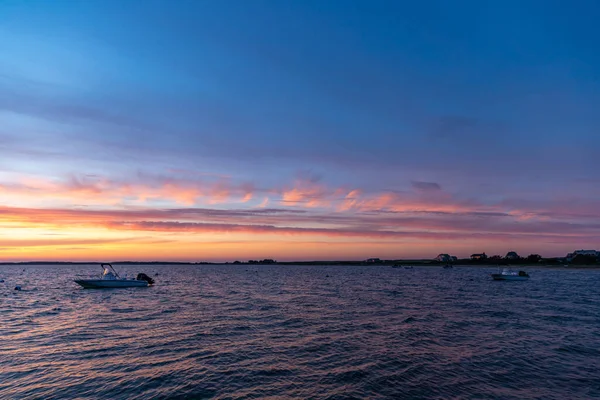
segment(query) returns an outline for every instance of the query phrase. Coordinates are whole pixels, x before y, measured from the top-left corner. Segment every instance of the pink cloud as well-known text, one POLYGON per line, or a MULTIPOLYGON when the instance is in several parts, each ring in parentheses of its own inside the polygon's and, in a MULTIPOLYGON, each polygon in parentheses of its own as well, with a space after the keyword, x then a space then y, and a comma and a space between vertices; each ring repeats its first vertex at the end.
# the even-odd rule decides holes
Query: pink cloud
POLYGON ((256 206, 259 208, 264 208, 268 205, 270 200, 269 199, 268 197, 265 197, 261 203, 256 206))
POLYGON ((65 179, 45 180, 33 177, 23 177, 17 182, 0 185, 0 192, 15 203, 22 201, 35 202, 45 201, 80 202, 90 205, 99 205, 129 203, 146 203, 150 201, 169 201, 177 204, 190 206, 198 203, 215 204, 230 202, 247 202, 254 197, 254 186, 248 183, 236 184, 227 179, 219 179, 215 181, 182 180, 167 178, 142 176, 139 181, 112 180, 107 178, 92 176, 74 176, 65 179))
POLYGON ((28 224, 45 224, 54 226, 69 225, 101 226, 116 229, 133 230, 198 231, 206 232, 215 231, 275 232, 332 236, 369 237, 461 238, 468 237, 530 237, 535 234, 540 238, 563 237, 585 238, 600 236, 600 222, 567 223, 558 221, 522 220, 508 214, 488 213, 392 212, 325 213, 316 212, 300 213, 284 209, 218 210, 210 209, 150 209, 128 210, 97 210, 43 209, 0 207, 0 221, 28 224))
MULTIPOLYGON (((295 181, 294 185, 285 187, 257 188, 247 183, 238 184, 228 179, 192 181, 154 176, 142 176, 139 182, 116 181, 94 176, 79 176, 64 180, 50 181, 27 179, 0 187, 3 198, 43 200, 31 207, 0 206, 0 222, 33 228, 47 226, 57 228, 76 227, 99 228, 117 231, 156 232, 215 233, 271 235, 297 235, 330 238, 361 238, 386 242, 444 241, 461 247, 465 240, 479 243, 492 241, 547 244, 560 242, 583 246, 600 238, 600 220, 597 201, 578 202, 575 210, 564 200, 502 200, 487 204, 463 198, 429 185, 402 192, 368 192, 359 188, 331 187, 316 179, 295 181), (47 205, 44 200, 61 199, 70 204, 81 202, 87 205, 85 209, 66 208, 47 205), (226 209, 194 207, 199 203, 219 204, 229 202, 226 209), (171 202, 171 207, 157 208, 157 201, 171 202), (279 208, 266 208, 272 202, 283 205, 279 208), (241 208, 232 208, 232 198, 241 208)), ((4 204, 17 204, 15 200, 4 204)))

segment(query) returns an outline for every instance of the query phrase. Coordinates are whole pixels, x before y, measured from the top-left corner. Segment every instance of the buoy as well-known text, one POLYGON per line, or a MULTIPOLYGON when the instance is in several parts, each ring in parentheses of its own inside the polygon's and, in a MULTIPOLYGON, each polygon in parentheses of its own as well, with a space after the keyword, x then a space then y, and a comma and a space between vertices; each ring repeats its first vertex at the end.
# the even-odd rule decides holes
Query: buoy
POLYGON ((17 285, 18 286, 15 286, 14 290, 19 291, 23 290, 22 289, 21 286, 17 285))

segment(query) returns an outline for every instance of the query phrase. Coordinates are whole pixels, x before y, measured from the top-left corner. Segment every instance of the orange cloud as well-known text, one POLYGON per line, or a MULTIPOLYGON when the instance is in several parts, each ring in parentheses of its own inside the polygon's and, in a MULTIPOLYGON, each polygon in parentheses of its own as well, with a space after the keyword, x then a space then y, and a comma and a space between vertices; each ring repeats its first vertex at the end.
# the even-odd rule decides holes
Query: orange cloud
POLYGON ((113 180, 91 176, 77 177, 73 176, 65 180, 44 180, 34 177, 22 177, 18 182, 0 185, 0 193, 5 202, 16 204, 36 204, 52 202, 61 202, 70 204, 81 203, 88 205, 113 205, 126 203, 133 204, 142 204, 151 201, 165 201, 188 206, 199 203, 214 204, 230 202, 247 202, 253 198, 253 186, 247 184, 235 185, 226 179, 213 182, 190 181, 159 178, 150 179, 146 182, 142 181, 134 183, 113 180))
MULTIPOLYGON (((600 238, 600 228, 594 225, 580 225, 530 220, 524 221, 507 214, 489 213, 483 225, 480 213, 421 213, 380 211, 330 213, 326 211, 258 208, 231 210, 192 208, 153 209, 143 208, 112 210, 23 208, 0 206, 0 226, 5 228, 0 235, 0 253, 3 259, 37 258, 54 256, 58 259, 82 259, 116 257, 123 259, 172 259, 174 253, 180 259, 192 259, 203 254, 217 254, 198 243, 220 243, 216 248, 227 249, 227 257, 261 254, 267 249, 288 249, 287 258, 311 258, 321 254, 311 245, 302 246, 295 243, 330 243, 332 251, 328 258, 344 258, 352 254, 368 254, 369 249, 378 251, 377 255, 386 254, 406 255, 406 249, 423 254, 439 252, 439 247, 470 250, 473 246, 499 252, 507 246, 521 252, 527 251, 526 246, 560 243, 563 247, 595 242, 600 238), (237 247, 234 243, 246 243, 237 247)), ((279 250, 278 257, 286 252, 279 250)))
POLYGON ((274 247, 277 243, 304 241, 338 242, 342 240, 355 242, 357 248, 370 243, 385 243, 391 248, 400 244, 422 245, 436 253, 439 243, 446 243, 445 248, 459 248, 466 242, 484 245, 493 250, 493 243, 510 243, 517 251, 522 243, 538 243, 550 246, 558 243, 584 246, 600 239, 600 225, 594 203, 584 204, 576 210, 569 209, 566 202, 541 204, 512 201, 488 205, 458 198, 440 189, 369 193, 358 188, 330 187, 317 181, 297 181, 293 186, 257 189, 249 184, 237 184, 226 178, 203 182, 143 176, 139 182, 116 181, 91 175, 63 180, 42 180, 26 177, 15 183, 4 183, 0 188, 0 227, 0 245, 3 249, 2 258, 11 252, 18 255, 21 248, 58 249, 92 248, 96 251, 130 251, 134 254, 144 254, 138 248, 144 245, 151 254, 163 254, 163 245, 189 255, 193 253, 194 244, 219 238, 222 242, 268 240, 274 247), (233 202, 244 208, 234 209, 232 203, 220 208, 199 208, 197 204, 233 202), (46 235, 60 233, 63 237, 51 240, 46 235), (160 246, 149 244, 151 240, 160 241, 160 246), (270 204, 280 204, 279 208, 266 208, 270 204))
POLYGON ((269 198, 267 197, 265 197, 263 201, 259 204, 256 206, 259 208, 265 208, 269 203, 269 198))

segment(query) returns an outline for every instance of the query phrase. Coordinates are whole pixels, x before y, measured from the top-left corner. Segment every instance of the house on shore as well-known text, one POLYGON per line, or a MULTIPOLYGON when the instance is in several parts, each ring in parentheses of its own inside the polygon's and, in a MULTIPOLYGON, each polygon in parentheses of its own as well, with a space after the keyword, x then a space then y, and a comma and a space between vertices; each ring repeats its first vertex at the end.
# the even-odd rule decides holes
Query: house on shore
POLYGON ((510 251, 506 254, 505 259, 510 260, 518 260, 521 258, 517 253, 513 251, 510 251))
POLYGON ((448 254, 439 254, 438 256, 434 258, 435 261, 442 262, 449 262, 450 260, 450 255, 448 254))
POLYGON ((452 256, 448 254, 442 253, 435 257, 434 260, 440 262, 454 262, 458 260, 459 259, 455 256, 452 256))
POLYGON ((472 261, 482 260, 486 260, 488 257, 485 253, 480 253, 472 254, 470 258, 471 258, 472 261))
POLYGON ((575 257, 579 255, 584 256, 600 258, 600 252, 595 250, 577 250, 573 252, 568 254, 567 253, 566 260, 570 263, 575 257))

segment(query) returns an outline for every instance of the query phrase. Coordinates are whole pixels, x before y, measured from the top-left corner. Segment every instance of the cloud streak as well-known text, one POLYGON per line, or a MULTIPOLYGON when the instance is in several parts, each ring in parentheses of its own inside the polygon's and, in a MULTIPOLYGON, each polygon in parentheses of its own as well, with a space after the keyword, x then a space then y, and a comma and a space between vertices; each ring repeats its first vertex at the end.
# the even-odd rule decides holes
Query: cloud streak
POLYGON ((537 241, 562 239, 566 242, 589 241, 600 237, 600 216, 594 222, 588 219, 570 222, 533 217, 525 219, 520 215, 496 212, 451 211, 397 211, 317 212, 307 209, 265 208, 249 209, 230 209, 226 210, 206 208, 147 209, 127 210, 48 209, 0 207, 0 223, 31 227, 51 227, 57 229, 74 226, 106 229, 118 231, 162 232, 280 234, 337 237, 361 237, 366 238, 403 239, 459 240, 471 238, 494 240, 502 240, 520 238, 537 241))
POLYGON ((434 191, 440 191, 441 187, 438 183, 432 182, 412 181, 411 184, 414 189, 425 192, 434 191))

